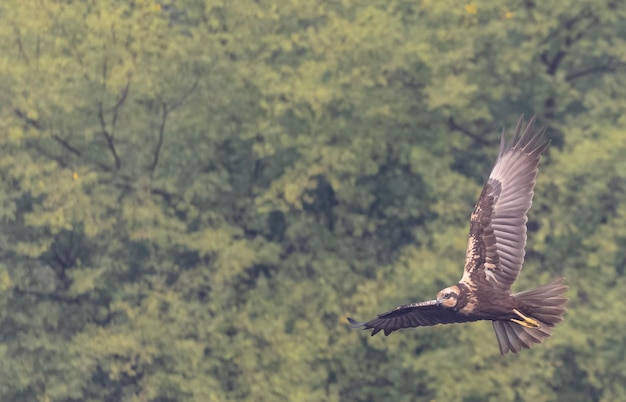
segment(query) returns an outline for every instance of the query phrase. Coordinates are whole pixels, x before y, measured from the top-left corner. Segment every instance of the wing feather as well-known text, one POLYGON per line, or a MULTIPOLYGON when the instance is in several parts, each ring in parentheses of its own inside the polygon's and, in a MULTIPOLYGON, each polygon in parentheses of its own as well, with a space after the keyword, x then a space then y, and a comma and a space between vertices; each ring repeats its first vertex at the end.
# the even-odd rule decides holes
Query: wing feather
POLYGON ((498 157, 471 216, 470 231, 464 274, 460 281, 473 288, 485 283, 497 289, 504 291, 508 290, 517 277, 522 267, 525 254, 527 213, 531 206, 538 167, 542 153, 550 142, 543 139, 543 130, 534 130, 535 117, 525 124, 522 116, 518 121, 512 140, 507 146, 503 133, 498 157))
POLYGON ((477 320, 438 306, 436 300, 421 302, 399 306, 392 310, 379 315, 375 318, 366 322, 360 322, 348 317, 351 327, 355 328, 372 329, 372 336, 381 331, 387 336, 392 332, 400 329, 424 326, 431 326, 439 324, 443 324, 467 322, 477 320))

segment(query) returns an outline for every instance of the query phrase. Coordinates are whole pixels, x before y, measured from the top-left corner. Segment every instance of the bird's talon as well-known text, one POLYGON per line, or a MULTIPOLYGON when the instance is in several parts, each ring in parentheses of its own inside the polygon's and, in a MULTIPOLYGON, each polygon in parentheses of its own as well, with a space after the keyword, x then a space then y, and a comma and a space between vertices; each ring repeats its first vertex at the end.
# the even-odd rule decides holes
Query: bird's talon
POLYGON ((514 313, 518 315, 523 320, 511 319, 511 321, 516 323, 524 327, 529 328, 533 328, 537 329, 541 328, 541 327, 540 323, 536 320, 532 318, 526 316, 516 309, 513 309, 514 313))

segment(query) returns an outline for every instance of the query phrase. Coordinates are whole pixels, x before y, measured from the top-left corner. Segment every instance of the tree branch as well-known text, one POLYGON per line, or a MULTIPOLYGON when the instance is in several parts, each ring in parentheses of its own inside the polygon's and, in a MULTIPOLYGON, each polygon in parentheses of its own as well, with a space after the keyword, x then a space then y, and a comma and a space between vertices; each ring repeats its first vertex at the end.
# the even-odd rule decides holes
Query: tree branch
MULTIPOLYGON (((98 116, 101 127, 101 131, 107 143, 108 147, 110 151, 113 156, 115 163, 115 170, 119 170, 121 166, 121 162, 115 146, 114 139, 114 132, 109 132, 105 118, 104 113, 103 101, 101 99, 98 103, 98 116)), ((107 79, 108 67, 107 60, 105 59, 102 66, 102 71, 103 87, 105 87, 107 79)), ((125 95, 120 98, 125 98, 125 95)))
POLYGON ((162 113, 161 122, 159 128, 159 136, 156 148, 154 154, 153 162, 150 167, 151 175, 154 175, 159 159, 160 153, 162 146, 164 138, 164 133, 168 111, 167 105, 164 101, 162 104, 162 113))
POLYGON ((123 104, 127 98, 128 93, 130 88, 132 75, 128 75, 127 82, 124 88, 120 97, 117 101, 112 110, 113 113, 112 126, 115 127, 118 117, 118 113, 119 109, 123 104))
POLYGON ((18 109, 14 109, 14 111, 15 115, 21 119, 29 125, 39 130, 42 130, 42 127, 39 121, 30 118, 22 111, 18 109))
POLYGON ((31 64, 30 63, 29 57, 27 56, 22 43, 21 35, 17 26, 15 26, 14 29, 17 36, 16 41, 18 48, 19 53, 24 59, 27 65, 31 64))
POLYGON ((121 166, 121 162, 116 150, 113 137, 108 131, 104 115, 102 102, 98 102, 98 115, 102 130, 102 133, 114 158, 115 162, 115 169, 119 170, 121 166))
POLYGON ((13 290, 14 295, 23 296, 31 296, 35 297, 39 299, 46 299, 46 300, 59 302, 71 304, 81 304, 85 296, 71 297, 64 296, 54 293, 47 293, 36 291, 26 290, 15 287, 13 290))
POLYGON ((52 134, 52 138, 57 142, 64 148, 73 154, 80 157, 81 156, 81 152, 70 144, 66 140, 55 134, 52 134))
POLYGON ((38 144, 34 143, 29 146, 32 146, 38 153, 47 158, 56 161, 61 167, 66 168, 70 167, 69 166, 60 156, 56 156, 49 153, 42 149, 38 144))
POLYGON ((150 169, 151 175, 154 175, 159 159, 164 139, 164 135, 167 117, 169 113, 173 111, 184 103, 193 92, 194 92, 198 85, 199 80, 197 78, 192 85, 186 90, 178 100, 171 102, 169 108, 166 102, 162 102, 161 107, 161 121, 159 127, 158 135, 158 139, 152 162, 149 169, 150 169))
MULTIPOLYGON (((82 157, 81 151, 73 146, 66 140, 55 134, 52 134, 52 138, 62 146, 62 147, 78 157, 82 157)), ((95 165, 99 167, 102 170, 110 173, 112 169, 108 166, 99 162, 95 162, 95 165)), ((57 160, 57 158, 50 155, 46 155, 53 159, 57 160)))
MULTIPOLYGON (((115 145, 114 136, 114 131, 119 115, 119 110, 126 100, 130 89, 132 79, 132 75, 128 75, 127 82, 115 104, 111 110, 113 114, 111 121, 111 126, 110 130, 108 129, 104 115, 103 101, 98 102, 98 115, 103 135, 107 143, 109 149, 114 158, 115 164, 115 170, 119 170, 121 167, 121 161, 115 145)), ((106 81, 107 69, 107 65, 106 61, 103 65, 103 77, 106 81)))
MULTIPOLYGON (((577 15, 569 20, 564 24, 565 36, 563 44, 563 49, 559 50, 554 57, 550 59, 548 51, 544 51, 541 55, 541 59, 547 67, 547 73, 554 76, 561 62, 567 53, 565 49, 569 48, 583 37, 586 32, 599 23, 598 17, 593 14, 593 12, 586 8, 577 15), (588 25, 579 30, 576 34, 574 31, 575 27, 585 20, 589 20, 588 25)), ((553 39, 557 34, 561 33, 561 30, 555 29, 544 39, 542 43, 547 43, 553 39)))
POLYGON ((453 117, 449 117, 448 121, 450 129, 454 131, 457 131, 462 133, 483 145, 490 145, 488 141, 476 134, 472 132, 464 127, 459 125, 455 122, 453 117))
POLYGON ((550 61, 547 51, 543 52, 540 57, 542 61, 547 68, 546 71, 551 76, 555 74, 557 70, 559 65, 566 53, 561 49, 550 61))
POLYGON ((200 79, 196 79, 190 88, 185 91, 179 100, 171 102, 170 104, 169 111, 171 112, 173 111, 184 103, 190 95, 194 92, 198 85, 200 79))
POLYGON ((621 67, 625 65, 620 63, 616 65, 607 65, 591 67, 591 68, 570 74, 566 76, 565 81, 572 81, 582 77, 588 75, 596 73, 613 73, 617 71, 621 67))
MULTIPOLYGON (((72 154, 78 157, 82 157, 81 151, 77 148, 71 145, 67 140, 56 134, 52 134, 51 138, 72 154)), ((49 153, 34 143, 32 143, 33 148, 42 155, 57 162, 61 167, 69 167, 68 163, 59 156, 49 153)), ((43 126, 39 122, 28 117, 25 113, 18 109, 14 110, 15 115, 21 119, 27 124, 39 130, 43 130, 43 126)), ((112 170, 109 166, 97 162, 94 164, 104 171, 109 172, 112 170)))

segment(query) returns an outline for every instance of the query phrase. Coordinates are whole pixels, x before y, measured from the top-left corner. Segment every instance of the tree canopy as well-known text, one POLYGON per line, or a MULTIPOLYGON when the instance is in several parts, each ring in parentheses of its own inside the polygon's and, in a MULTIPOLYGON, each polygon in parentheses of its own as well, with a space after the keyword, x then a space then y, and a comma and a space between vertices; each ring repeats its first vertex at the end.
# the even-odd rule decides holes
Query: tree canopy
POLYGON ((0 3, 0 397, 4 401, 435 401, 626 401, 626 304, 622 301, 626 280, 626 4, 612 0, 544 2, 422 0, 244 1, 240 0, 130 1, 6 0, 0 3), (547 343, 513 356, 500 356, 489 322, 425 328, 374 338, 348 328, 345 316, 368 317, 401 303, 426 299, 461 277, 470 212, 497 153, 502 126, 512 128, 519 114, 537 115, 553 142, 541 165, 530 219, 525 268, 513 290, 524 290, 564 275, 569 283, 570 310, 547 343))

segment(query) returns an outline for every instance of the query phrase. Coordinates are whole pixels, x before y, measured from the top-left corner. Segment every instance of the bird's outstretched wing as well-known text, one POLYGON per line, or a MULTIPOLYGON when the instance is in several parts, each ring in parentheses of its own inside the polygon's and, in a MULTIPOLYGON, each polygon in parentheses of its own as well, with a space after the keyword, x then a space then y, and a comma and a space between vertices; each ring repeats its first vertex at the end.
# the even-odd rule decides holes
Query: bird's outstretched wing
POLYGON ((353 328, 372 329, 372 336, 376 334, 382 330, 386 336, 396 330, 407 328, 443 324, 467 322, 478 320, 457 313, 451 310, 438 306, 436 300, 432 300, 399 306, 388 312, 378 315, 378 317, 367 322, 360 322, 348 317, 349 322, 353 328))
POLYGON ((531 118, 527 125, 523 124, 523 115, 518 121, 512 141, 506 146, 503 132, 499 154, 493 169, 471 216, 470 231, 464 272, 461 282, 472 288, 488 285, 502 291, 508 291, 521 270, 525 254, 527 213, 531 206, 536 177, 541 154, 550 142, 543 139, 543 130, 534 130, 535 117, 531 118))

